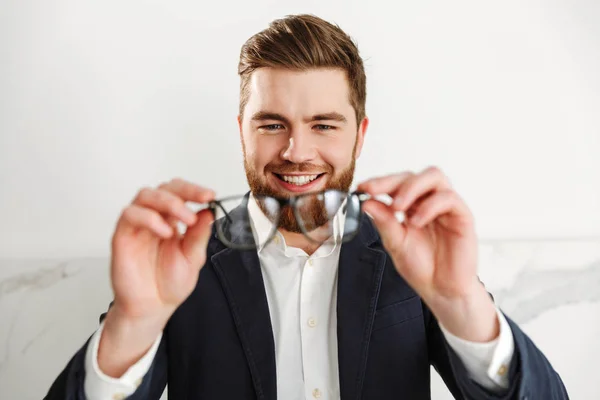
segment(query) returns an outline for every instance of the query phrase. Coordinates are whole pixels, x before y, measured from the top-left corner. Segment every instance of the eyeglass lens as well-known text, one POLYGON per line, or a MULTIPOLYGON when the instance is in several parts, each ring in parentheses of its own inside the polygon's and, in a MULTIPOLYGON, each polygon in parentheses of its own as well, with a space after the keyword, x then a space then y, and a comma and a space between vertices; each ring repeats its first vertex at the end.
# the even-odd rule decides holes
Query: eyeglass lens
POLYGON ((292 230, 296 229, 314 242, 323 243, 330 241, 339 241, 354 235, 358 228, 360 216, 360 201, 359 196, 335 190, 329 190, 324 192, 296 197, 282 209, 281 202, 274 198, 266 196, 242 196, 223 199, 215 203, 215 222, 218 235, 229 247, 250 249, 263 246, 273 235, 278 227, 285 225, 292 225, 283 227, 292 230))

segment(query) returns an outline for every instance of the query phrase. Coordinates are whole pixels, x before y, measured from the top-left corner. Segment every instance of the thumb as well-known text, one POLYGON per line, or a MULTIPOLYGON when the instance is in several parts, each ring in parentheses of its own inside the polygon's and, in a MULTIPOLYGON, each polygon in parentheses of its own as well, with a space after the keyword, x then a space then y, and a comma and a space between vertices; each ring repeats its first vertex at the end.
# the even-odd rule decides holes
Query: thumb
POLYGON ((197 222, 192 226, 188 227, 182 241, 182 251, 184 255, 193 265, 199 269, 203 266, 206 260, 206 254, 208 242, 211 234, 211 223, 213 220, 212 212, 208 209, 204 209, 197 213, 197 222))
POLYGON ((369 200, 364 203, 363 210, 371 216, 375 225, 381 236, 384 245, 391 254, 399 255, 402 250, 404 239, 406 235, 406 226, 396 219, 395 211, 380 201, 374 200, 369 200))

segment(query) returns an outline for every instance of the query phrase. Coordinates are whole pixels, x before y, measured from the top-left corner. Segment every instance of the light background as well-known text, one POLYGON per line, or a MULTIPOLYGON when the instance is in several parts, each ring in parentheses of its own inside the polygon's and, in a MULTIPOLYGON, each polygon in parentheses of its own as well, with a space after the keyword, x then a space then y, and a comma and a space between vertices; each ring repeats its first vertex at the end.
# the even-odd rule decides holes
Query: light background
MULTIPOLYGON (((600 356, 594 333, 600 333, 599 300, 592 295, 572 298, 581 283, 591 292, 600 292, 600 174, 600 3, 594 0, 418 1, 302 1, 237 1, 201 2, 188 0, 146 1, 4 0, 0 11, 0 321, 0 356, 0 398, 40 398, 70 356, 91 333, 110 298, 108 275, 109 242, 118 214, 141 187, 180 177, 214 188, 220 196, 246 191, 236 120, 238 97, 237 63, 242 42, 276 18, 293 13, 313 13, 338 24, 356 40, 366 65, 368 91, 367 112, 371 120, 363 154, 357 165, 357 181, 381 174, 436 165, 442 168, 473 210, 482 242, 482 275, 490 277, 486 284, 505 294, 504 304, 517 312, 532 296, 527 287, 535 287, 556 301, 533 299, 535 311, 520 320, 573 386, 568 387, 583 399, 600 398, 600 384, 585 377, 585 367, 600 356), (71 275, 61 272, 53 281, 43 277, 62 265, 77 265, 73 287, 58 290, 71 275), (31 345, 55 330, 54 345, 31 345), (14 347, 15 333, 20 330, 28 349, 14 347), (580 278, 553 278, 566 271, 581 271, 580 278), (572 282, 557 296, 551 283, 572 282), (581 326, 574 332, 565 328, 565 319, 581 326)), ((434 399, 446 398, 443 389, 434 380, 434 399)))

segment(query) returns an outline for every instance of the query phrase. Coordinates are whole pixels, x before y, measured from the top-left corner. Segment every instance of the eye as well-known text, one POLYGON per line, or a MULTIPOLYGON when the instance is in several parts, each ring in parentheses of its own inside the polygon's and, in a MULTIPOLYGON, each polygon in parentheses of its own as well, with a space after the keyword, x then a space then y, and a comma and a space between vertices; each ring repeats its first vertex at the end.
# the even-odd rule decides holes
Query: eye
POLYGON ((278 130, 284 129, 284 126, 281 124, 271 124, 267 125, 261 126, 258 128, 261 130, 270 132, 274 132, 278 130))
POLYGON ((332 130, 337 129, 333 126, 321 124, 318 125, 315 125, 315 127, 316 129, 325 131, 326 130, 332 130))

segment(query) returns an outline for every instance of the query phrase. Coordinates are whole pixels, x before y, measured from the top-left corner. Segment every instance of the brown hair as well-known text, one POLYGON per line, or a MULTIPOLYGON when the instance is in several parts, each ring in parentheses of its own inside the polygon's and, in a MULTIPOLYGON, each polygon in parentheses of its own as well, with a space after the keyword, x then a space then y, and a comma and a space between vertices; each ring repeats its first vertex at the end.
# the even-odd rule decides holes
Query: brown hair
POLYGON ((314 68, 339 68, 345 71, 349 85, 350 93, 350 102, 355 110, 358 125, 365 116, 366 90, 366 79, 363 62, 360 56, 356 45, 350 37, 339 27, 313 15, 302 14, 288 16, 271 22, 269 27, 253 36, 242 46, 238 68, 238 73, 241 79, 239 112, 241 116, 249 98, 249 81, 254 70, 263 67, 283 68, 297 70, 304 70, 314 68))

